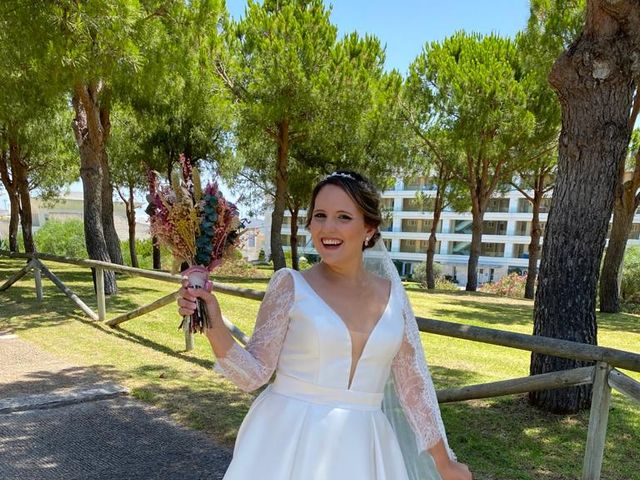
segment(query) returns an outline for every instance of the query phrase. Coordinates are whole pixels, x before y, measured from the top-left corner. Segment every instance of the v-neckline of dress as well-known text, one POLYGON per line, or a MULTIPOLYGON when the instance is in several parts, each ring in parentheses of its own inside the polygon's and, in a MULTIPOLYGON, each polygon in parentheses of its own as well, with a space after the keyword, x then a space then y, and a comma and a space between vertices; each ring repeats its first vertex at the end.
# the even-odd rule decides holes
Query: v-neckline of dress
POLYGON ((339 322, 346 331, 349 341, 350 351, 350 359, 349 376, 347 384, 347 389, 350 390, 356 377, 360 361, 362 358, 370 342, 371 338, 384 318, 390 306, 393 288, 391 285, 386 304, 382 313, 369 333, 363 347, 360 355, 356 362, 352 377, 350 377, 353 360, 353 340, 352 333, 343 319, 335 310, 311 285, 302 274, 301 272, 294 270, 317 299, 322 303, 339 322))

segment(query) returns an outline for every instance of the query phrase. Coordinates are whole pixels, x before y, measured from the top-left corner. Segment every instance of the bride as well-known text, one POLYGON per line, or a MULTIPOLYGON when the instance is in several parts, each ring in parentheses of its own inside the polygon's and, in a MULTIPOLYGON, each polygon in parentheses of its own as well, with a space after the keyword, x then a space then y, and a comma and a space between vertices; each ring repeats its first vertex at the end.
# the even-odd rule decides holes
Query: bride
POLYGON ((177 302, 181 316, 194 313, 196 297, 205 300, 212 326, 205 331, 217 360, 214 369, 245 391, 255 390, 268 382, 275 370, 275 379, 256 397, 239 430, 231 463, 224 480, 467 480, 472 478, 467 466, 457 462, 448 445, 432 381, 426 364, 416 321, 396 270, 380 238, 378 228, 381 222, 380 195, 367 179, 353 171, 335 171, 314 187, 306 225, 322 261, 303 273, 286 268, 274 272, 260 307, 254 332, 245 349, 236 343, 224 324, 216 296, 206 291, 181 287, 177 302))

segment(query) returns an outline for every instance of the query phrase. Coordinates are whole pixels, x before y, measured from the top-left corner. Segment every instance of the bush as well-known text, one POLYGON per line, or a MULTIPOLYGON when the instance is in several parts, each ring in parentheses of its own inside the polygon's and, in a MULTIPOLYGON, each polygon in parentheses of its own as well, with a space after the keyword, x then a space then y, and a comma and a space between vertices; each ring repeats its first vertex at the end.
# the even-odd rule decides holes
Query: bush
POLYGON ((456 291, 460 289, 458 284, 450 280, 443 277, 438 277, 440 278, 436 278, 435 285, 435 290, 456 291))
POLYGON ((86 249, 83 222, 78 219, 71 219, 64 221, 51 219, 47 221, 34 235, 34 240, 36 247, 39 252, 78 258, 88 258, 86 249))
POLYGON ((621 297, 624 303, 629 304, 640 304, 640 247, 638 246, 627 247, 623 262, 622 272, 621 297))
MULTIPOLYGON (((412 271, 412 280, 422 284, 426 285, 426 262, 422 262, 414 267, 412 271)), ((440 279, 442 279, 443 273, 443 269, 441 264, 434 262, 433 265, 434 275, 436 282, 440 279)))
POLYGON ((483 284, 479 290, 485 293, 491 293, 496 295, 517 298, 523 298, 525 290, 527 276, 518 274, 517 272, 513 272, 513 273, 506 275, 496 282, 483 284))
MULTIPOLYGON (((136 239, 136 255, 138 260, 139 268, 149 269, 153 269, 153 247, 151 238, 147 238, 145 239, 136 239)), ((161 245, 160 249, 162 269, 171 271, 173 260, 172 255, 167 247, 161 245)), ((121 248, 123 256, 123 260, 126 265, 131 265, 131 260, 128 240, 121 241, 121 248)))
POLYGON ((235 250, 233 254, 228 258, 226 258, 222 264, 214 270, 212 276, 215 281, 215 277, 231 277, 254 278, 268 278, 271 274, 267 271, 258 269, 252 264, 246 261, 243 257, 241 251, 235 250))
MULTIPOLYGON (((306 256, 301 254, 299 249, 299 268, 301 271, 309 268, 315 263, 313 260, 313 256, 306 256)), ((287 250, 284 252, 285 258, 286 266, 292 268, 292 255, 291 250, 287 250)))

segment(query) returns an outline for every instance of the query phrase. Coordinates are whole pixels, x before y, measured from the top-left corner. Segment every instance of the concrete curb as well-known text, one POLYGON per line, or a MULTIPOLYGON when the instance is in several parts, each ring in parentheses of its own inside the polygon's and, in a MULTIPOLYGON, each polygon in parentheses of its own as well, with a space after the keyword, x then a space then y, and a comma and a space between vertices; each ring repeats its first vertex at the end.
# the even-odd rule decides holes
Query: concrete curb
POLYGON ((54 408, 62 406, 88 402, 112 398, 128 394, 130 392, 127 388, 117 385, 111 385, 103 387, 70 392, 29 395, 0 399, 0 414, 4 414, 21 411, 54 408))

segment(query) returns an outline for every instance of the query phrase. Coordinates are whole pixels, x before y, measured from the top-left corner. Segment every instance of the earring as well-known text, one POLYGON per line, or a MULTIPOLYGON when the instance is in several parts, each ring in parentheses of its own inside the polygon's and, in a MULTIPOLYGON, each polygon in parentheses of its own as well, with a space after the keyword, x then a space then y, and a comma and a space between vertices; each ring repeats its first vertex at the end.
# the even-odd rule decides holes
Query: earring
POLYGON ((365 241, 364 245, 367 246, 368 246, 369 241, 369 237, 365 237, 365 241))

